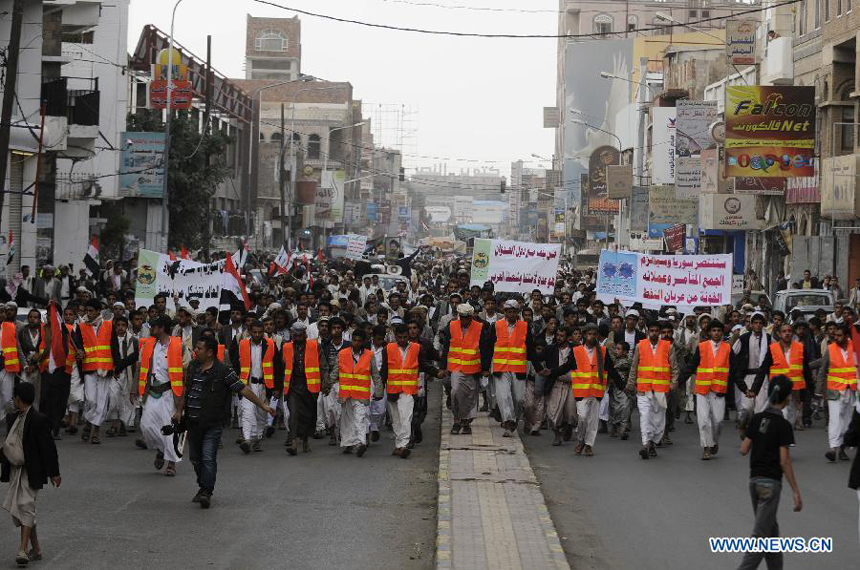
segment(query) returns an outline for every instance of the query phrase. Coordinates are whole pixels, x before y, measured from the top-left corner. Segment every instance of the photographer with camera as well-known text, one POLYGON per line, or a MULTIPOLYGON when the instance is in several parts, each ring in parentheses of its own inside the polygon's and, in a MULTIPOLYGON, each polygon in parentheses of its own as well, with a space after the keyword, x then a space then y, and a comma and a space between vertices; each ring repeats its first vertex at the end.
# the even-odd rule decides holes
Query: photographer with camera
POLYGON ((217 464, 217 452, 224 426, 230 422, 232 395, 238 394, 273 417, 276 411, 260 398, 228 367, 216 358, 218 344, 214 336, 204 332, 195 347, 196 357, 189 366, 185 391, 173 419, 178 430, 187 429, 187 441, 189 448, 189 457, 196 473, 199 490, 192 501, 200 503, 202 508, 209 508, 216 478, 217 464))

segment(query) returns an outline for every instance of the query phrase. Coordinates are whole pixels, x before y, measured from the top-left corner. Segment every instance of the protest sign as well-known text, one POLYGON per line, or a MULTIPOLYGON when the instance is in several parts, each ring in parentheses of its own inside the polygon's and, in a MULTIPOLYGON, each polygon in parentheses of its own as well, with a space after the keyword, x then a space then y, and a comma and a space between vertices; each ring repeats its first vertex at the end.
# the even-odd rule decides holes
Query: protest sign
POLYGON ((366 236, 352 234, 348 235, 348 240, 346 252, 346 258, 354 260, 361 260, 367 244, 367 236, 366 236))
POLYGON ((561 244, 530 243, 505 240, 476 239, 474 243, 471 280, 471 285, 483 286, 486 281, 493 282, 496 292, 514 292, 527 293, 537 289, 546 295, 554 292, 558 266, 561 254, 561 244))
POLYGON ((689 308, 697 306, 718 306, 731 303, 732 279, 732 254, 675 256, 669 255, 651 255, 624 251, 616 252, 605 250, 600 255, 598 271, 597 297, 605 302, 613 302, 616 298, 628 306, 638 301, 646 308, 658 308, 663 305, 670 305, 679 308, 689 308))
POLYGON ((178 296, 179 304, 188 304, 189 296, 194 296, 200 300, 199 310, 204 310, 210 307, 218 307, 223 280, 223 261, 207 264, 181 259, 172 261, 169 255, 142 249, 139 251, 135 301, 136 307, 148 307, 154 303, 154 298, 159 292, 167 295, 167 308, 172 311, 176 309, 174 297, 178 296))

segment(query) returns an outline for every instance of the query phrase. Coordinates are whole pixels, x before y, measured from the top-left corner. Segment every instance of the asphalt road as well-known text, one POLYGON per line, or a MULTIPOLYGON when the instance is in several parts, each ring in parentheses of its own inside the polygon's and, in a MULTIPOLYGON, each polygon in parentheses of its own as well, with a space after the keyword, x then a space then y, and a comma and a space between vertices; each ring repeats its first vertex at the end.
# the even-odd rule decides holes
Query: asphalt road
MULTIPOLYGON (((654 568, 696 568, 702 570, 736 568, 743 555, 710 553, 707 537, 748 536, 752 529, 753 518, 748 489, 748 457, 741 457, 734 422, 724 422, 719 455, 711 461, 701 461, 697 426, 676 422, 673 446, 658 449, 659 457, 643 461, 637 454, 640 444, 638 413, 634 413, 634 430, 628 442, 610 438, 607 434, 598 434, 593 457, 575 456, 572 443, 551 447, 552 435, 545 430, 540 437, 522 436, 569 561, 573 569, 636 568, 642 570, 654 568)), ((786 554, 785 568, 811 567, 817 570, 857 568, 860 554, 858 543, 858 504, 856 492, 847 487, 850 462, 828 464, 823 456, 828 443, 824 421, 816 421, 813 428, 796 433, 797 446, 790 449, 804 504, 802 512, 794 514, 791 488, 784 482, 778 518, 782 536, 833 537, 834 546, 831 554, 786 554)))
MULTIPOLYGON (((224 449, 219 452, 217 483, 212 508, 204 511, 190 501, 197 489, 191 464, 180 463, 177 478, 168 478, 153 469, 154 452, 135 450, 132 437, 104 439, 101 446, 86 445, 77 437, 58 442, 63 480, 61 489, 43 489, 38 496, 38 528, 46 559, 29 567, 88 569, 155 569, 188 568, 237 569, 307 568, 396 570, 432 568, 435 552, 436 508, 440 410, 439 386, 433 383, 424 440, 407 461, 392 456, 392 433, 386 430, 363 458, 342 455, 340 449, 327 446, 327 440, 312 440, 312 453, 289 457, 283 449, 283 430, 264 443, 265 452, 244 456, 234 443, 238 431, 225 430, 224 449)), ((0 568, 13 568, 19 533, 7 517, 0 568)))

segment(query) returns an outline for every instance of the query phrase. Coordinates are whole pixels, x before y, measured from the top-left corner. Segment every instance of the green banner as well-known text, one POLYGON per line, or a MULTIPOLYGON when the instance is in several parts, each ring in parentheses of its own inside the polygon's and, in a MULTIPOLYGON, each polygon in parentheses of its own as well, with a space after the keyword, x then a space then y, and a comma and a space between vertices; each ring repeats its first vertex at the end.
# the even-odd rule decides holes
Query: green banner
POLYGON ((492 240, 486 239, 474 239, 471 279, 471 283, 478 283, 483 284, 489 279, 489 271, 491 247, 492 240))

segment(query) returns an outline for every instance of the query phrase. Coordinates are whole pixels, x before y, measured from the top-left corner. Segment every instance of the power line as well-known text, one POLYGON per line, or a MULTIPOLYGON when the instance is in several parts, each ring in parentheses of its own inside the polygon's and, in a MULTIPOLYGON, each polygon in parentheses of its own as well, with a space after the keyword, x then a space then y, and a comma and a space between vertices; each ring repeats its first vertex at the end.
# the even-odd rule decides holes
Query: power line
POLYGON ((454 10, 511 13, 529 13, 533 14, 546 13, 558 14, 558 10, 552 9, 533 9, 511 8, 487 7, 445 4, 434 2, 424 2, 408 0, 381 0, 382 2, 395 3, 421 7, 427 7, 454 10))
MULTIPOLYGON (((583 34, 519 34, 499 33, 465 32, 416 28, 375 23, 312 12, 279 4, 268 0, 252 0, 257 3, 308 16, 327 20, 373 28, 432 35, 498 39, 566 39, 589 38, 594 41, 599 41, 606 38, 595 38, 595 33, 583 34)), ((761 12, 783 6, 799 3, 804 0, 788 0, 765 7, 757 8, 735 12, 731 15, 721 16, 699 20, 688 24, 680 23, 668 23, 664 25, 611 32, 604 34, 614 36, 636 32, 661 31, 676 27, 686 28, 692 25, 724 20, 737 16, 761 12)))

